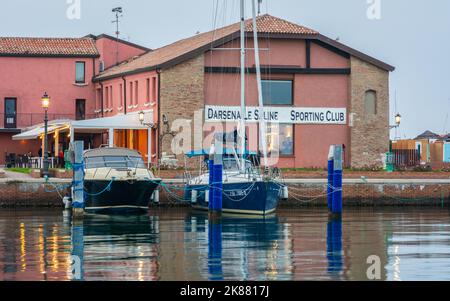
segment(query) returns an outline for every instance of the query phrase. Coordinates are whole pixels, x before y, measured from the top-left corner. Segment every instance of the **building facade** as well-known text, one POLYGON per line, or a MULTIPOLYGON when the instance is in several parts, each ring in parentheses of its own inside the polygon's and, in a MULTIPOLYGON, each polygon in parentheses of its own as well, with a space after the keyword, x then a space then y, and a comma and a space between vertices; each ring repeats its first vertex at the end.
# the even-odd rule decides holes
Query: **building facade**
MULTIPOLYGON (((11 137, 44 121, 44 113, 40 99, 46 91, 51 98, 51 102, 48 112, 49 120, 80 120, 101 117, 101 112, 96 109, 95 104, 96 94, 92 78, 106 68, 116 64, 116 50, 119 49, 119 60, 129 59, 149 51, 147 48, 120 40, 117 47, 117 40, 107 35, 95 36, 91 35, 83 38, 0 38, 0 100, 0 164, 4 164, 6 155, 13 154, 31 154, 36 157, 43 141, 33 140, 14 141, 11 137)), ((51 149, 55 151, 66 142, 62 137, 58 144, 51 140, 51 149)))
MULTIPOLYGON (((313 30, 269 15, 263 15, 257 20, 263 81, 262 85, 265 108, 270 112, 267 117, 267 139, 269 153, 278 160, 273 161, 278 167, 301 168, 322 167, 326 164, 330 144, 345 144, 345 166, 357 168, 383 166, 383 156, 389 149, 389 72, 393 71, 394 67, 328 38, 313 30)), ((154 150, 155 159, 163 153, 177 153, 180 162, 184 162, 182 152, 208 147, 210 132, 218 129, 231 131, 235 128, 239 119, 240 91, 240 72, 239 23, 176 42, 139 57, 125 64, 107 69, 93 80, 99 85, 108 86, 113 90, 128 94, 125 98, 139 107, 130 106, 129 110, 140 110, 148 103, 154 108, 154 119, 160 121, 164 118, 169 124, 161 124, 154 134, 159 141, 154 150), (176 133, 184 122, 191 130, 190 139, 184 134, 174 142, 167 128, 176 133), (174 147, 183 144, 182 151, 174 147), (147 95, 156 95, 156 99, 147 95), (201 143, 199 137, 205 138, 201 143)), ((246 102, 250 116, 257 113, 258 103, 254 53, 248 49, 246 56, 246 102)), ((249 148, 255 151, 259 149, 257 120, 249 117, 247 131, 249 148)), ((251 21, 247 21, 246 36, 247 48, 253 48, 251 21)), ((113 104, 111 113, 122 107, 122 97, 117 96, 118 102, 113 104)))
MULTIPOLYGON (((389 149, 389 72, 393 71, 394 67, 322 35, 316 31, 267 14, 257 18, 261 61, 263 99, 265 104, 267 127, 267 146, 276 166, 292 168, 325 167, 330 144, 345 144, 345 166, 356 168, 383 166, 383 156, 389 149)), ((85 115, 92 114, 97 118, 103 118, 132 114, 144 111, 151 113, 154 125, 147 130, 137 129, 111 129, 101 143, 136 149, 147 155, 151 163, 157 164, 159 159, 165 155, 176 154, 181 166, 184 162, 183 153, 209 147, 212 131, 234 131, 240 118, 240 58, 239 45, 240 31, 239 22, 225 27, 184 39, 158 49, 150 51, 124 43, 121 47, 132 47, 133 51, 120 57, 122 63, 114 64, 117 53, 113 40, 106 37, 88 37, 95 45, 96 53, 86 61, 87 78, 91 79, 83 88, 73 84, 75 57, 68 64, 56 81, 65 77, 70 86, 66 98, 73 101, 65 108, 73 110, 76 99, 87 99, 85 115), (104 71, 96 69, 103 56, 104 71), (87 94, 78 96, 84 88, 87 94)), ((246 50, 246 76, 247 132, 249 149, 256 151, 260 150, 258 134, 258 105, 255 60, 253 50, 246 50)), ((246 20, 246 38, 247 48, 253 48, 253 37, 251 20, 246 20)), ((41 88, 32 95, 34 102, 43 92, 41 88)), ((41 113, 38 102, 36 109, 41 113)))

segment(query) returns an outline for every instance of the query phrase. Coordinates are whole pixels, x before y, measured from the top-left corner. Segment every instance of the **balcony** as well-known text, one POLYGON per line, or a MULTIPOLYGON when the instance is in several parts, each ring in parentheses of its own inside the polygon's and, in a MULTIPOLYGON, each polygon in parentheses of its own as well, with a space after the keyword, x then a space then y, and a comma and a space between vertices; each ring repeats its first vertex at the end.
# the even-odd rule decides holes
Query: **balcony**
MULTIPOLYGON (((21 113, 13 115, 10 114, 6 115, 2 113, 0 116, 0 130, 7 131, 17 131, 21 129, 27 128, 44 122, 45 113, 21 113)), ((49 113, 48 116, 49 121, 56 120, 66 119, 75 120, 81 118, 77 118, 76 114, 55 114, 49 113)), ((97 114, 86 114, 84 119, 91 119, 99 117, 97 114)))

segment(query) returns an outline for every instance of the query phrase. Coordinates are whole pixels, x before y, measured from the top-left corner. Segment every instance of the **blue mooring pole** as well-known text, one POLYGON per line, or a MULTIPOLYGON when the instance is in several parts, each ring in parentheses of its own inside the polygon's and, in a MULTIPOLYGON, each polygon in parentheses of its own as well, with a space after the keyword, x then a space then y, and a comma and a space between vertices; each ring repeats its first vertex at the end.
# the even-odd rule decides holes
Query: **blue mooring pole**
POLYGON ((73 196, 72 194, 73 201, 72 205, 73 209, 73 217, 79 217, 83 215, 85 206, 84 201, 84 174, 83 159, 84 141, 75 141, 73 144, 74 157, 73 172, 74 172, 73 179, 73 188, 72 186, 73 196))
POLYGON ((209 210, 211 211, 213 207, 214 191, 213 182, 214 184, 214 161, 215 160, 211 159, 208 161, 209 171, 209 188, 208 192, 209 196, 209 202, 208 207, 209 205, 209 210))
POLYGON ((330 146, 330 150, 328 158, 328 177, 327 196, 327 200, 328 208, 331 212, 332 208, 333 192, 333 184, 334 164, 334 146, 330 146))
POLYGON ((210 213, 220 215, 222 211, 222 206, 223 174, 223 162, 222 158, 223 150, 222 140, 216 139, 215 144, 213 155, 213 162, 210 161, 210 194, 209 209, 210 213))
POLYGON ((223 280, 222 254, 222 221, 219 219, 210 219, 208 226, 208 268, 210 276, 209 275, 209 280, 223 280))
POLYGON ((337 215, 341 215, 343 206, 342 201, 342 178, 343 174, 342 172, 343 164, 342 160, 343 154, 342 155, 343 149, 342 145, 334 145, 334 164, 333 168, 334 170, 333 177, 333 181, 332 206, 331 210, 332 214, 337 215))

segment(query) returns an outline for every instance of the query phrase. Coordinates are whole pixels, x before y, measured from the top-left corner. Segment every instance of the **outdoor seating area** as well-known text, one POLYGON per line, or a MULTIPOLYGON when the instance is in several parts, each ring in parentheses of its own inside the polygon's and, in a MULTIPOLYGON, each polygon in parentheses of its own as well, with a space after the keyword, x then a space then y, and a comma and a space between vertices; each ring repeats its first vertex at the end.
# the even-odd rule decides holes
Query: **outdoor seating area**
MULTIPOLYGON (((12 153, 5 153, 5 168, 24 168, 39 169, 43 168, 43 157, 33 157, 28 154, 23 155, 12 153)), ((64 161, 57 157, 49 157, 49 168, 55 168, 64 167, 64 161)))

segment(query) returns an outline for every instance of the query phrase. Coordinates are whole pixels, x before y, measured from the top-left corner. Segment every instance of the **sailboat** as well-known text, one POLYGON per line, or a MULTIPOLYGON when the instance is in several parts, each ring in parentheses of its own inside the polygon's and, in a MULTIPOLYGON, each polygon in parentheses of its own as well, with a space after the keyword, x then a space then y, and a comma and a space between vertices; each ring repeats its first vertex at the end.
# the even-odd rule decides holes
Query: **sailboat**
MULTIPOLYGON (((266 126, 264 118, 259 119, 260 128, 259 132, 263 151, 264 172, 261 172, 257 165, 259 160, 255 160, 256 155, 248 151, 246 146, 245 115, 246 110, 245 95, 245 39, 244 0, 241 0, 240 44, 241 62, 241 109, 239 130, 232 133, 216 133, 210 152, 202 150, 189 153, 187 157, 204 156, 207 161, 214 153, 218 140, 221 144, 221 152, 223 165, 222 202, 222 212, 227 213, 262 215, 266 215, 274 212, 280 200, 287 197, 287 188, 280 181, 279 172, 272 172, 268 167, 266 136, 266 126)), ((192 207, 196 209, 208 210, 209 206, 210 175, 209 171, 199 176, 187 179, 185 189, 185 198, 191 200, 192 207)), ((254 46, 255 50, 255 62, 257 74, 259 111, 264 112, 262 93, 258 38, 255 2, 252 0, 254 46)))

